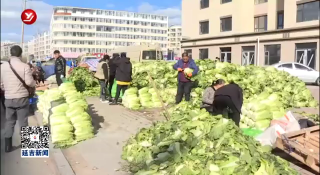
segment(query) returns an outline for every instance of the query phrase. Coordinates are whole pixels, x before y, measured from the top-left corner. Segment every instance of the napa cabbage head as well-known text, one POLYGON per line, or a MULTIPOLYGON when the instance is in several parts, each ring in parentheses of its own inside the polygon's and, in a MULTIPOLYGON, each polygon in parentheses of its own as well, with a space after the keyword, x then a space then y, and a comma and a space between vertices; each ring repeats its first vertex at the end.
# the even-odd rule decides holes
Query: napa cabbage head
POLYGON ((184 71, 184 72, 186 75, 191 73, 192 74, 193 73, 193 69, 189 68, 185 68, 184 71))

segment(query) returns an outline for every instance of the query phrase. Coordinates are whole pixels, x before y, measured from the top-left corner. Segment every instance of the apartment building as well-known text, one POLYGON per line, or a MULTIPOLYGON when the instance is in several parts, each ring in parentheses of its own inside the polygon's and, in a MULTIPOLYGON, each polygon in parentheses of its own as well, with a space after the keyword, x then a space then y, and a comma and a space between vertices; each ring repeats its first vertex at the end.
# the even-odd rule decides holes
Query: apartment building
POLYGON ((168 29, 168 44, 167 46, 169 51, 170 51, 175 54, 173 55, 176 56, 180 57, 181 55, 181 47, 182 31, 182 27, 180 26, 170 26, 168 29))
POLYGON ((28 42, 29 50, 28 48, 29 54, 34 56, 34 59, 41 60, 42 60, 48 57, 52 56, 51 45, 51 39, 50 32, 46 31, 46 32, 39 33, 34 36, 33 39, 28 42))
POLYGON ((299 62, 309 66, 319 71, 319 0, 199 0, 182 0, 182 18, 183 36, 188 38, 182 41, 182 47, 185 52, 191 53, 194 58, 202 59, 219 57, 224 61, 245 65, 251 64, 263 66, 264 65, 270 65, 279 62, 299 62))
MULTIPOLYGON (((10 51, 11 47, 15 45, 20 45, 21 47, 21 43, 19 43, 8 41, 4 41, 2 42, 1 43, 1 58, 5 58, 5 59, 9 57, 10 55, 10 51)), ((22 50, 23 48, 23 55, 21 56, 26 57, 28 56, 28 45, 25 45, 24 43, 22 50)))
POLYGON ((65 57, 76 57, 80 54, 85 53, 106 53, 118 47, 145 44, 152 44, 160 46, 165 51, 167 47, 167 39, 168 17, 166 16, 120 11, 71 7, 54 7, 51 23, 52 49, 53 50, 59 49, 65 57))

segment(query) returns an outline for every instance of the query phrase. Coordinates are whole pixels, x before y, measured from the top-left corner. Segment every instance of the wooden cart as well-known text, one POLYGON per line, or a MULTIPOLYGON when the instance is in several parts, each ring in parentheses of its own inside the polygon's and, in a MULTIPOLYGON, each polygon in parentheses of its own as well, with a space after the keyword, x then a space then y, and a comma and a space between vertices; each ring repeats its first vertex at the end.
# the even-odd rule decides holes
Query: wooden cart
POLYGON ((279 137, 276 142, 276 147, 284 151, 296 159, 305 164, 314 170, 319 173, 319 132, 320 128, 319 126, 316 126, 312 127, 293 132, 282 134, 280 139, 279 137))

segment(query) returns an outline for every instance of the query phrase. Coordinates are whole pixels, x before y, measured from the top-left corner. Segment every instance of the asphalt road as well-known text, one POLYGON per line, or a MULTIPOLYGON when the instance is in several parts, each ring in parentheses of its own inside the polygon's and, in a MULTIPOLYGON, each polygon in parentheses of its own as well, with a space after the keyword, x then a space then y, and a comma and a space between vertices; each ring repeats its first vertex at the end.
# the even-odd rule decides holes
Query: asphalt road
POLYGON ((309 85, 307 86, 308 88, 311 92, 315 99, 319 101, 319 93, 320 87, 319 86, 315 86, 309 85))

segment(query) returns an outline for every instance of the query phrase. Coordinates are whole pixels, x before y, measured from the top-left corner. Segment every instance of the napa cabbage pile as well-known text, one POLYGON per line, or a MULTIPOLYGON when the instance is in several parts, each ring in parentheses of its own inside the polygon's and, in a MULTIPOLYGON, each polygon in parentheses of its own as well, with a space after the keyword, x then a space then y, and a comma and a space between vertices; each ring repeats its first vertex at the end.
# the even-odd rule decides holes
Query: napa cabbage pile
POLYGON ((85 140, 89 139, 94 137, 93 127, 92 125, 91 116, 86 112, 88 107, 88 105, 85 99, 81 93, 77 92, 76 88, 73 83, 63 83, 59 88, 62 93, 63 93, 67 103, 69 105, 69 109, 66 111, 66 115, 71 122, 74 128, 74 131, 75 141, 79 142, 85 140))
POLYGON ((48 118, 49 120, 49 115, 50 115, 49 111, 51 108, 51 102, 56 101, 62 99, 63 99, 63 95, 61 93, 58 88, 52 88, 54 89, 45 90, 43 94, 38 96, 38 100, 37 107, 39 111, 43 114, 43 124, 46 125, 49 123, 48 118))
POLYGON ((141 106, 139 97, 138 96, 138 89, 136 88, 129 88, 129 90, 128 88, 122 98, 122 104, 127 108, 134 110, 140 109, 141 106))
POLYGON ((95 136, 94 135, 93 128, 90 115, 86 112, 88 107, 88 105, 82 94, 79 92, 77 90, 73 83, 64 83, 58 87, 60 88, 56 88, 45 90, 43 94, 39 96, 39 100, 37 105, 39 110, 43 115, 43 123, 50 126, 52 143, 57 147, 68 147, 73 145, 81 141, 89 139, 95 136))
POLYGON ((50 116, 50 121, 51 139, 53 144, 57 147, 67 147, 75 144, 76 143, 74 140, 73 135, 73 131, 74 129, 69 118, 66 116, 66 112, 69 107, 69 105, 63 101, 61 101, 62 103, 52 108, 51 109, 52 113, 50 116))
POLYGON ((254 128, 260 130, 264 130, 269 127, 271 120, 276 119, 278 119, 284 116, 286 112, 286 111, 282 102, 281 104, 279 97, 280 98, 276 93, 270 94, 268 92, 264 92, 258 95, 254 95, 251 101, 247 100, 244 104, 241 111, 242 111, 240 127, 243 128, 254 128))
POLYGON ((145 87, 138 90, 136 87, 132 87, 127 90, 124 94, 123 99, 123 105, 128 108, 134 110, 146 109, 155 108, 161 108, 162 106, 161 99, 162 99, 165 105, 172 104, 176 101, 175 100, 176 88, 170 88, 159 91, 158 90, 159 95, 154 88, 145 87))
POLYGON ((241 130, 230 120, 220 115, 216 116, 212 116, 204 110, 196 109, 192 109, 193 104, 183 102, 178 105, 170 109, 170 120, 165 122, 159 122, 148 128, 141 129, 136 135, 129 139, 123 150, 122 158, 128 162, 131 171, 137 175, 234 175, 253 175, 272 174, 293 175, 298 174, 295 170, 291 169, 288 162, 270 153, 270 147, 263 147, 256 141, 252 137, 243 135, 241 130))
POLYGON ((147 108, 153 108, 154 104, 153 106, 152 96, 153 95, 149 93, 149 88, 147 87, 143 87, 145 88, 141 88, 138 92, 140 101, 142 107, 147 108))
MULTIPOLYGON (((195 60, 195 61, 199 68, 199 74, 191 78, 195 82, 193 87, 202 89, 202 90, 211 85, 212 82, 218 79, 223 79, 229 82, 233 81, 241 86, 244 92, 244 98, 250 101, 254 95, 258 95, 263 92, 267 92, 271 94, 275 93, 279 96, 279 100, 285 109, 295 107, 317 107, 318 103, 312 96, 310 91, 308 90, 303 82, 297 78, 290 75, 287 72, 279 71, 272 67, 267 67, 267 68, 250 65, 251 66, 244 66, 223 62, 219 62, 215 63, 214 61, 208 59, 206 60, 195 60)), ((153 79, 164 101, 174 103, 174 95, 170 97, 162 92, 168 89, 177 89, 177 71, 173 69, 174 62, 157 61, 155 62, 145 62, 133 64, 133 76, 132 87, 136 87, 139 89, 146 87, 153 88, 153 84, 151 83, 148 74, 153 79)), ((195 92, 193 89, 193 99, 201 102, 202 94, 199 89, 195 92)))
POLYGON ((43 117, 43 124, 46 125, 50 125, 52 143, 57 147, 66 147, 72 145, 76 144, 75 143, 73 135, 73 127, 70 121, 71 120, 66 117, 66 112, 69 107, 64 98, 63 99, 63 94, 61 92, 58 88, 53 88, 51 89, 43 91, 45 92, 41 95, 38 96, 39 100, 37 104, 38 110, 42 113, 43 117))

